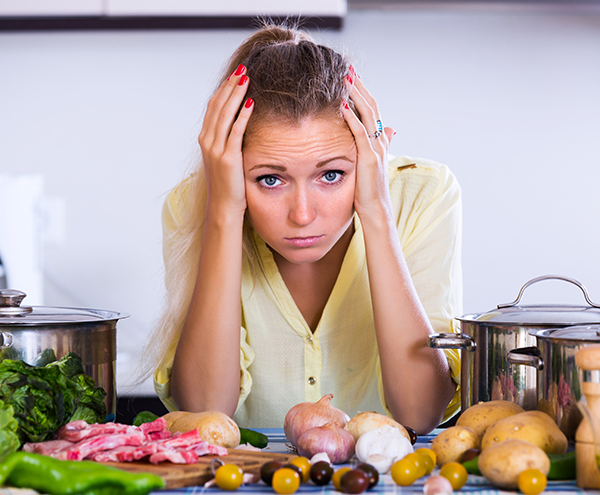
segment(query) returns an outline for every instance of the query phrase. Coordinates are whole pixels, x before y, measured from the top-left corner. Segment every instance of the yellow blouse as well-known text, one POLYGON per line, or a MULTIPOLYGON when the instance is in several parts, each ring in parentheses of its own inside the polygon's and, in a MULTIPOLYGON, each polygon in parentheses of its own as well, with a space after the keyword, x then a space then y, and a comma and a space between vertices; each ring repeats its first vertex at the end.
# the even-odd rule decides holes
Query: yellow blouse
MULTIPOLYGON (((287 411, 298 402, 316 401, 329 392, 334 394, 333 405, 352 416, 361 411, 376 411, 389 414, 385 403, 369 288, 363 233, 359 219, 355 214, 355 232, 346 254, 337 280, 314 334, 310 330, 281 277, 271 252, 262 240, 255 234, 263 269, 254 276, 245 262, 243 266, 241 300, 242 320, 240 354, 241 379, 239 400, 234 419, 239 425, 252 428, 281 427, 287 411)), ((400 157, 390 160, 390 188, 400 241, 415 287, 435 332, 457 331, 453 318, 462 314, 461 225, 461 190, 455 178, 446 166, 422 159, 400 157)), ((166 199, 163 214, 163 227, 165 236, 177 228, 179 211, 186 197, 185 182, 175 188, 166 199)), ((169 384, 173 350, 166 365, 154 373, 155 390, 170 411, 177 408, 170 397, 169 384)), ((445 350, 453 379, 460 385, 460 359, 458 350, 445 350)), ((460 386, 446 410, 445 420, 455 414, 460 406, 460 386)), ((167 248, 163 256, 171 256, 167 248)))

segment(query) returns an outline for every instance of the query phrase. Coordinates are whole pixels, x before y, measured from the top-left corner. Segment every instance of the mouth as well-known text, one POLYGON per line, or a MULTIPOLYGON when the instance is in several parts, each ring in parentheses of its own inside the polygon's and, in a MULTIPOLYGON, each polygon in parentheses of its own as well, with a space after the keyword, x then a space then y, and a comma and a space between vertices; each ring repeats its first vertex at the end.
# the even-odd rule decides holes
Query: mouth
POLYGON ((320 236, 298 237, 288 238, 284 238, 285 242, 289 244, 290 246, 295 247, 301 248, 314 246, 316 244, 325 236, 321 235, 318 235, 320 236))

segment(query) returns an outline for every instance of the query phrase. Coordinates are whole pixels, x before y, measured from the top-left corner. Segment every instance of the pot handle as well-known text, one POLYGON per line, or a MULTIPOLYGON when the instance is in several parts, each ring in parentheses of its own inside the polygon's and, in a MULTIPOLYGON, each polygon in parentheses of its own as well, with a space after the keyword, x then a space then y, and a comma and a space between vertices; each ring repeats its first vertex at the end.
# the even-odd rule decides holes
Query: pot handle
POLYGON ((539 348, 535 347, 527 347, 523 348, 517 348, 507 352, 507 361, 512 364, 531 366, 540 371, 544 369, 544 363, 539 348))
POLYGON ((547 276, 542 276, 532 279, 523 285, 519 292, 516 300, 510 303, 499 304, 497 307, 500 309, 515 306, 519 303, 526 288, 531 285, 538 282, 545 280, 562 280, 573 284, 579 287, 583 293, 584 297, 586 301, 591 307, 600 308, 600 303, 595 303, 591 300, 585 287, 578 281, 572 278, 556 275, 545 275, 547 276))
POLYGON ((5 332, 0 332, 0 349, 5 349, 3 348, 11 347, 13 342, 13 338, 12 334, 5 332))
POLYGON ((468 335, 460 333, 440 333, 436 334, 430 335, 428 345, 430 348, 443 349, 463 349, 469 351, 475 351, 476 347, 475 341, 468 335))

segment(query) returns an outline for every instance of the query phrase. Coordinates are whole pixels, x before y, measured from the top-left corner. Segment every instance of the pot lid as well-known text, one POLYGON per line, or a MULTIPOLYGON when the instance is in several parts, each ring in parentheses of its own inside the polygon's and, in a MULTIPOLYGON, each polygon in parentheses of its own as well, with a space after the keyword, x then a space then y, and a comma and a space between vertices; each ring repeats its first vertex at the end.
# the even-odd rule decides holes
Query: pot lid
POLYGON ((8 325, 23 326, 50 325, 55 324, 57 325, 74 323, 89 323, 116 320, 128 317, 128 315, 112 311, 86 308, 51 307, 49 306, 22 306, 21 303, 26 296, 24 292, 12 289, 0 289, 0 326, 8 325))
POLYGON ((562 328, 552 329, 541 329, 529 332, 530 334, 542 339, 542 340, 559 341, 589 342, 598 343, 600 342, 600 325, 588 325, 584 326, 570 326, 562 328))
POLYGON ((600 305, 591 301, 584 286, 576 280, 560 276, 548 275, 532 279, 522 287, 516 300, 506 304, 499 304, 497 308, 486 313, 467 315, 457 318, 459 321, 479 323, 489 323, 495 325, 525 325, 549 327, 553 326, 584 325, 600 324, 600 305), (582 291, 585 299, 589 306, 562 305, 555 304, 518 305, 525 289, 534 283, 549 279, 556 279, 566 281, 577 285, 582 291))

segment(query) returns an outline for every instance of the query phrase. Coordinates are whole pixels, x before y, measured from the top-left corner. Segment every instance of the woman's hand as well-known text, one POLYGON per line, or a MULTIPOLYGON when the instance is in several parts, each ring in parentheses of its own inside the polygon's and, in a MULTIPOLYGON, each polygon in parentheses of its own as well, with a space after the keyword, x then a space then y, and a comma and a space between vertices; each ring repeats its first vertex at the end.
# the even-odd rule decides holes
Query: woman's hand
POLYGON ((391 140, 395 132, 391 127, 383 128, 377 103, 351 67, 350 73, 345 80, 350 88, 350 97, 360 115, 360 120, 345 101, 342 107, 342 113, 350 129, 354 136, 357 148, 357 159, 355 208, 360 217, 366 214, 372 214, 381 213, 381 208, 384 207, 384 213, 391 214, 391 203, 389 195, 388 174, 388 160, 387 155, 391 140))
POLYGON ((208 194, 208 213, 215 211, 220 214, 224 212, 235 212, 243 214, 246 208, 245 188, 242 155, 242 143, 245 130, 254 106, 252 99, 248 99, 242 105, 248 86, 249 80, 244 66, 240 65, 221 86, 209 101, 201 132, 198 139, 201 149, 207 182, 208 194))

